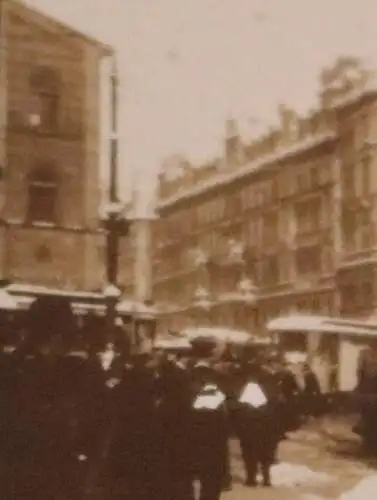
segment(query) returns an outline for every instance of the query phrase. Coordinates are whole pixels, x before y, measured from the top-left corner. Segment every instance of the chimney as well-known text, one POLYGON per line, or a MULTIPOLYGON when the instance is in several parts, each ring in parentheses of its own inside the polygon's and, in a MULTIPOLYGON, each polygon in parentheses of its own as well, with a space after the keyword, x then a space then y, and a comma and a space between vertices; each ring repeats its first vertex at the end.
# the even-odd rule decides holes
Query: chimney
POLYGON ((298 122, 296 113, 285 105, 281 104, 278 108, 278 111, 280 118, 283 136, 287 139, 294 139, 297 134, 298 122))
POLYGON ((239 165, 242 160, 242 143, 240 135, 238 129, 237 122, 233 119, 229 119, 226 121, 225 140, 225 152, 226 166, 232 166, 239 165))

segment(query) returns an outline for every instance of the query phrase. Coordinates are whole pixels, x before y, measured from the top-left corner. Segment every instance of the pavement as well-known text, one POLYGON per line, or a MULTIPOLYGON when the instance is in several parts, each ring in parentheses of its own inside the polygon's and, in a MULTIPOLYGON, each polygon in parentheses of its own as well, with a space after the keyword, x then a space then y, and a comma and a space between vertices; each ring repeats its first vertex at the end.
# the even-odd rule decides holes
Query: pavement
POLYGON ((360 455, 360 444, 357 437, 353 435, 351 431, 354 419, 338 417, 325 417, 327 418, 309 422, 304 429, 290 435, 288 440, 281 443, 279 450, 279 463, 274 467, 272 475, 273 487, 269 488, 248 488, 243 485, 244 473, 239 447, 236 441, 231 442, 233 489, 223 494, 222 500, 240 500, 253 498, 255 500, 337 500, 355 487, 364 480, 376 472, 376 464, 367 461, 360 455))

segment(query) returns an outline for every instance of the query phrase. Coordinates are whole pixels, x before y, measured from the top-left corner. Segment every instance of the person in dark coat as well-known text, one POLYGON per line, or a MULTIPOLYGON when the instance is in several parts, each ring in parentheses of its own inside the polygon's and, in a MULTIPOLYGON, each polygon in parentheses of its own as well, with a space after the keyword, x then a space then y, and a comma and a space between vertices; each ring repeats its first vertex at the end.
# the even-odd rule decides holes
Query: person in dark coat
POLYGON ((275 460, 275 455, 280 437, 278 395, 275 382, 272 376, 257 363, 248 363, 244 368, 244 382, 243 387, 239 394, 238 405, 235 418, 236 427, 246 471, 246 479, 245 484, 252 487, 257 485, 257 476, 260 471, 264 486, 271 486, 271 467, 275 460), (248 391, 253 391, 250 396, 246 395, 248 391))
POLYGON ((99 433, 90 432, 95 425, 92 418, 102 406, 100 386, 94 382, 85 359, 70 355, 70 343, 73 332, 73 316, 67 304, 55 303, 53 308, 43 302, 34 308, 30 324, 29 335, 13 354, 4 370, 0 389, 2 406, 0 428, 0 459, 1 473, 0 484, 1 498, 5 500, 49 500, 54 498, 65 500, 81 500, 84 494, 88 469, 92 459, 93 441, 99 433))
POLYGON ((355 394, 358 409, 360 413, 360 420, 353 430, 362 437, 363 445, 366 452, 373 457, 377 456, 377 428, 376 424, 377 414, 377 359, 376 354, 377 350, 377 346, 373 345, 364 351, 360 357, 358 373, 358 382, 354 392, 355 394))
POLYGON ((320 414, 322 409, 322 396, 320 384, 318 378, 308 363, 303 363, 302 370, 303 386, 301 390, 301 414, 309 416, 316 416, 320 414))
POLYGON ((302 421, 300 403, 302 391, 295 376, 285 362, 273 360, 270 365, 276 382, 280 397, 281 430, 281 438, 285 440, 287 432, 295 431, 300 428, 302 421))
POLYGON ((198 363, 194 370, 195 385, 196 389, 193 400, 192 413, 191 450, 193 458, 193 469, 195 479, 199 482, 200 500, 219 500, 228 472, 228 448, 229 426, 228 417, 225 403, 226 397, 218 385, 216 375, 208 364, 198 363))
POLYGON ((164 500, 194 500, 193 483, 193 475, 192 456, 190 452, 191 440, 191 378, 187 369, 176 360, 161 357, 157 369, 157 397, 158 401, 157 412, 157 423, 158 427, 157 434, 159 454, 157 465, 157 473, 160 481, 159 488, 159 499, 164 500))
POLYGON ((108 468, 109 500, 135 500, 152 500, 157 499, 160 482, 157 471, 157 465, 160 459, 159 454, 159 431, 157 415, 158 397, 156 373, 147 354, 140 354, 133 357, 125 366, 121 382, 114 388, 113 395, 117 418, 115 433, 110 450, 108 468))

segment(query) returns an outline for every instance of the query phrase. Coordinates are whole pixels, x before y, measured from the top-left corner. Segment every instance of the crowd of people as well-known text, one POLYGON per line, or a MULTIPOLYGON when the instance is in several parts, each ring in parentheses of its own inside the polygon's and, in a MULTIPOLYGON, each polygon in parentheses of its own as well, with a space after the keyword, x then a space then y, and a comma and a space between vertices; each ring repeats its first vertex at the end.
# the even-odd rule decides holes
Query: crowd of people
POLYGON ((237 359, 225 350, 221 355, 174 354, 158 351, 146 354, 128 355, 120 349, 110 358, 97 349, 76 353, 66 336, 49 331, 48 335, 38 335, 9 352, 2 352, 0 367, 0 393, 2 410, 0 416, 0 486, 3 499, 75 500, 98 498, 152 500, 194 500, 194 489, 202 500, 218 500, 223 490, 232 487, 229 446, 231 436, 239 440, 246 473, 246 486, 271 486, 271 467, 277 459, 277 447, 288 432, 300 426, 303 413, 313 413, 318 402, 319 385, 309 367, 303 365, 302 378, 293 375, 276 356, 262 359, 250 355, 237 359))

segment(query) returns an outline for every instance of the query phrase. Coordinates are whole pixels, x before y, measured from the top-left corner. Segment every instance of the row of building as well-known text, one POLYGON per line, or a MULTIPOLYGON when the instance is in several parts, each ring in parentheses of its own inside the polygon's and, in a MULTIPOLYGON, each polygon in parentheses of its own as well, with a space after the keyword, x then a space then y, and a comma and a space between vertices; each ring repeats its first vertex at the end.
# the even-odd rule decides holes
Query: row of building
POLYGON ((177 329, 205 322, 254 330, 262 329, 268 319, 293 312, 365 317, 374 314, 377 303, 376 275, 377 263, 377 86, 373 74, 356 59, 345 56, 321 73, 318 107, 306 116, 299 116, 293 109, 279 108, 280 125, 245 145, 233 120, 227 123, 223 156, 208 164, 197 166, 178 156, 165 163, 160 175, 157 208, 158 217, 153 226, 153 294, 161 312, 160 322, 161 328, 177 329))
MULTIPOLYGON (((292 110, 281 106, 279 126, 247 144, 241 139, 234 121, 227 122, 223 156, 206 165, 192 165, 183 158, 173 158, 163 166, 159 179, 156 220, 126 237, 120 238, 119 259, 119 284, 123 286, 125 295, 133 296, 136 281, 142 281, 142 296, 155 299, 160 314, 159 321, 162 329, 176 329, 203 322, 259 330, 272 317, 294 311, 364 317, 373 314, 376 306, 377 138, 377 86, 370 71, 354 58, 342 58, 321 74, 318 107, 307 116, 300 116, 292 110), (135 257, 151 245, 150 262, 145 251, 139 259, 135 277, 135 257)), ((100 218, 101 192, 101 104, 100 73, 114 53, 111 48, 15 0, 0 0, 0 278, 15 283, 92 291, 100 290, 106 280, 106 238, 100 218)))
MULTIPOLYGON (((110 80, 110 69, 114 52, 112 48, 16 0, 0 0, 0 165, 1 169, 0 194, 0 279, 16 283, 67 289, 93 291, 102 289, 106 280, 106 239, 100 216, 100 207, 103 200, 103 189, 101 185, 101 121, 107 121, 102 113, 102 82, 105 73, 110 80)), ((120 238, 120 283, 132 281, 133 275, 130 238, 120 238)))

